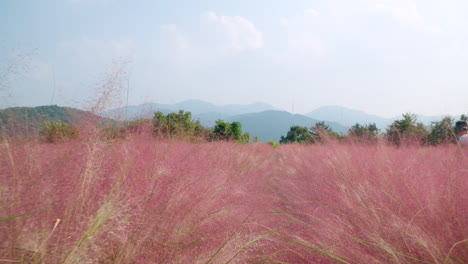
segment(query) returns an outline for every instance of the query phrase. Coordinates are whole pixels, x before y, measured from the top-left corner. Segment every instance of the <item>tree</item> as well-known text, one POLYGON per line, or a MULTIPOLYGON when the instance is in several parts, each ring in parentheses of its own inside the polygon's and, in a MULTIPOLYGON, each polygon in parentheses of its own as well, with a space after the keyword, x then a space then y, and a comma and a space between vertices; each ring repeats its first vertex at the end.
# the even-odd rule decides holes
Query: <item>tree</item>
POLYGON ((189 138, 199 137, 205 130, 201 125, 199 121, 193 121, 192 118, 191 112, 186 112, 181 110, 177 113, 173 112, 165 115, 161 112, 155 112, 153 119, 154 130, 155 134, 159 136, 163 136, 171 138, 175 137, 182 138, 184 137, 189 138))
POLYGON ((378 139, 379 131, 375 123, 361 125, 357 123, 351 127, 348 131, 348 136, 351 136, 355 140, 363 142, 374 142, 378 139))
POLYGON ((433 145, 441 144, 446 143, 456 142, 456 134, 453 129, 453 125, 454 121, 451 117, 447 116, 448 117, 444 117, 441 121, 432 122, 430 126, 430 132, 427 137, 427 143, 433 145))
POLYGON ((236 141, 242 141, 242 127, 240 122, 231 122, 229 126, 229 136, 233 138, 236 141))
POLYGON ((247 143, 250 139, 250 134, 247 133, 243 134, 242 131, 242 126, 240 122, 234 122, 230 123, 225 121, 221 119, 217 119, 215 125, 211 131, 209 138, 209 140, 233 140, 237 142, 243 143, 247 143))
POLYGON ((424 143, 424 139, 425 139, 428 133, 423 124, 417 121, 416 115, 411 114, 407 113, 403 115, 403 119, 399 120, 395 120, 387 129, 386 134, 387 140, 391 143, 399 146, 403 143, 413 143, 417 142, 420 143, 424 143))
POLYGON ((310 131, 312 135, 313 142, 324 142, 329 139, 340 139, 341 137, 339 134, 332 130, 330 126, 328 125, 323 121, 315 123, 315 125, 310 128, 310 131))
POLYGON ((281 135, 280 144, 291 143, 309 143, 313 141, 313 136, 312 134, 307 127, 297 126, 292 126, 288 132, 287 133, 286 137, 282 136, 281 135))
POLYGON ((229 128, 230 124, 221 119, 219 119, 215 121, 215 125, 212 130, 212 138, 214 138, 216 140, 224 140, 228 139, 229 132, 229 128))

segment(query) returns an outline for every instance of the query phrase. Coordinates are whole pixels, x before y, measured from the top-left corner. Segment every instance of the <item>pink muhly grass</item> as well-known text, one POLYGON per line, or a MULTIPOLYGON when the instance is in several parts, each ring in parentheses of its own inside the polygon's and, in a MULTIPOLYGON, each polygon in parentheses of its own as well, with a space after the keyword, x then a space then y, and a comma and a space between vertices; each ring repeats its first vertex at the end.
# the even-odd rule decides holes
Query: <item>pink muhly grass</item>
POLYGON ((286 236, 302 248, 321 255, 340 263, 457 263, 466 261, 467 218, 463 211, 468 204, 462 192, 466 191, 468 171, 461 165, 468 160, 464 157, 460 157, 453 148, 444 147, 432 148, 409 147, 405 148, 393 148, 380 145, 373 146, 349 146, 337 144, 311 147, 285 146, 280 150, 284 152, 284 162, 291 169, 286 175, 277 175, 277 190, 283 194, 278 201, 279 211, 298 222, 286 236), (289 178, 290 185, 284 188, 284 177, 289 178), (456 244, 458 253, 454 254, 456 244))
POLYGON ((332 143, 321 145, 284 145, 274 148, 264 143, 238 144, 228 142, 196 143, 154 140, 149 134, 130 134, 126 139, 108 140, 95 135, 72 141, 50 144, 35 142, 2 142, 0 161, 0 219, 9 219, 0 222, 0 259, 27 263, 277 263, 467 263, 467 201, 464 192, 467 188, 466 157, 452 146, 425 148, 416 146, 396 148, 378 144, 370 145, 332 143))

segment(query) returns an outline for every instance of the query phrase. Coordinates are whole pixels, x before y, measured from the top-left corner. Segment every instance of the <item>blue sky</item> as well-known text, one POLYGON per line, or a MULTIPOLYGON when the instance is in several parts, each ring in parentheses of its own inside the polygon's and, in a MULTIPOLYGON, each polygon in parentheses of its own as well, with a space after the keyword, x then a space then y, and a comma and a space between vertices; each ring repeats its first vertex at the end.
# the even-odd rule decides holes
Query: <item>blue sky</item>
POLYGON ((15 106, 29 106, 53 104, 86 108, 106 97, 105 108, 126 104, 128 87, 128 104, 137 104, 150 102, 173 103, 189 99, 200 99, 219 105, 264 102, 291 112, 304 113, 325 105, 339 105, 390 118, 408 112, 425 115, 459 115, 468 111, 468 2, 461 0, 309 0, 242 0, 232 1, 210 0, 133 1, 113 0, 17 0, 0 2, 0 107, 15 106))

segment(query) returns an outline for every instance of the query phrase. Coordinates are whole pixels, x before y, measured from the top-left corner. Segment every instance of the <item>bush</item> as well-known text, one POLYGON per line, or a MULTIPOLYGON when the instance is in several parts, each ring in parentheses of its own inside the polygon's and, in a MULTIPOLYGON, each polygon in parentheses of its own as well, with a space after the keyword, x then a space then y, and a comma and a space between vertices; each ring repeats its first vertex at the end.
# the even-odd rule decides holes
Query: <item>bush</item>
POLYGON ((78 136, 78 129, 70 124, 65 123, 61 121, 43 121, 41 124, 41 128, 40 133, 43 138, 46 142, 53 143, 59 141, 64 141, 74 139, 78 136))

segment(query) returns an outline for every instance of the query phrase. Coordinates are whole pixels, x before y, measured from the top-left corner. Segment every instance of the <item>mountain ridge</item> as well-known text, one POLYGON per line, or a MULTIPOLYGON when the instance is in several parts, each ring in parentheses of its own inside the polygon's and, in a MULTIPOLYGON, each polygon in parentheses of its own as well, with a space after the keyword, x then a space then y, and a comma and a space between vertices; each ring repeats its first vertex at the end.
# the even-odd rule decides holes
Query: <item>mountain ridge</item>
MULTIPOLYGON (((272 139, 279 140, 281 136, 285 136, 291 126, 296 125, 310 127, 320 121, 324 121, 336 132, 345 134, 350 127, 357 123, 364 124, 375 123, 382 132, 395 120, 402 117, 385 118, 369 114, 362 111, 339 106, 326 106, 320 107, 306 114, 294 114, 283 110, 279 110, 268 104, 259 102, 245 105, 233 104, 219 106, 200 100, 190 100, 172 104, 166 104, 150 103, 118 108, 102 113, 104 119, 114 116, 119 120, 133 120, 137 118, 152 118, 155 111, 160 111, 165 114, 182 110, 192 113, 192 120, 198 120, 204 127, 213 127, 217 118, 230 122, 238 121, 242 124, 244 132, 250 132, 252 139, 255 135, 262 141, 267 141, 272 139)), ((69 122, 78 119, 68 113, 76 113, 72 115, 78 117, 93 114, 86 111, 69 107, 53 106, 23 107, 16 107, 0 110, 0 125, 8 123, 12 130, 16 121, 9 122, 9 116, 14 116, 19 121, 23 121, 26 125, 22 125, 23 131, 37 131, 38 124, 47 117, 48 120, 58 120, 69 122)), ((444 116, 417 116, 418 120, 428 126, 433 121, 440 121, 444 116)))

